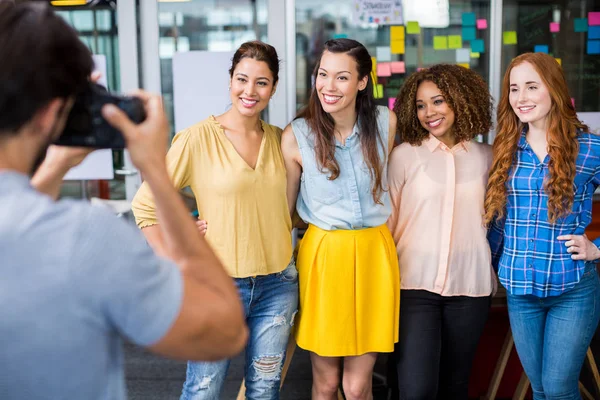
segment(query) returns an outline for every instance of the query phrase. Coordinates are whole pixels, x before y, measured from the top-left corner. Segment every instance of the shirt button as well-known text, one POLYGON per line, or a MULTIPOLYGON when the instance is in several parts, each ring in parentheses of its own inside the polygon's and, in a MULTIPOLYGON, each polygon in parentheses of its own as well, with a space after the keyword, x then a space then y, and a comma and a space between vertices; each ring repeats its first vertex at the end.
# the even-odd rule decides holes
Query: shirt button
POLYGON ((530 239, 530 242, 533 243, 535 241, 532 239, 530 239))
POLYGON ((532 213, 531 216, 533 218, 537 217, 536 216, 536 213, 532 213))

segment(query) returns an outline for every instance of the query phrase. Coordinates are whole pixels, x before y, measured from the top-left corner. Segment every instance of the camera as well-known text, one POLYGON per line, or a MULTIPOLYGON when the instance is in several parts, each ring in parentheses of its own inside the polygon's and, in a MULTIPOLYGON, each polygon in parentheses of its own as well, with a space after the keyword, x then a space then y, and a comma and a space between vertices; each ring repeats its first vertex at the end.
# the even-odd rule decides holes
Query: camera
POLYGON ((140 99, 133 97, 119 96, 111 94, 102 86, 91 82, 76 98, 67 120, 63 133, 54 144, 65 146, 72 146, 91 147, 101 149, 125 149, 125 140, 121 133, 104 119, 101 112, 103 106, 107 104, 113 104, 126 113, 129 118, 136 124, 144 121, 146 117, 144 106, 140 99))

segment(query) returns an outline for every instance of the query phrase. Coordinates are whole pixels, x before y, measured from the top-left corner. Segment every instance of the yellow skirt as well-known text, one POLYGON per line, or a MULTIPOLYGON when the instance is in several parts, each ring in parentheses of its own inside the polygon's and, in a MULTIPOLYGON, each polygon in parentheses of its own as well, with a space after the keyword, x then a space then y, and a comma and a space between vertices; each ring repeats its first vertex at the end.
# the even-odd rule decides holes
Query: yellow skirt
POLYGON ((297 267, 299 275, 299 312, 296 320, 295 341, 302 348, 323 356, 337 357, 361 355, 372 352, 392 352, 398 339, 400 296, 400 280, 396 249, 391 235, 386 225, 359 230, 344 230, 326 231, 310 224, 299 246, 297 258, 297 267))

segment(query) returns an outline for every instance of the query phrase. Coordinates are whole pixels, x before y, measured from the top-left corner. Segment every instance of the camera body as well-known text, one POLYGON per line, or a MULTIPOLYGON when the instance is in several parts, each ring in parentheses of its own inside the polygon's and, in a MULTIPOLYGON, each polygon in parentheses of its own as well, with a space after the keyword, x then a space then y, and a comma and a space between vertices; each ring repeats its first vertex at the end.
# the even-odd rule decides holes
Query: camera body
POLYGON ((101 149, 125 149, 125 140, 121 133, 104 119, 101 112, 103 105, 112 104, 124 111, 131 120, 136 124, 144 121, 146 117, 144 106, 140 99, 133 97, 119 96, 110 94, 103 86, 91 82, 88 87, 77 96, 69 115, 63 132, 54 144, 65 146, 72 146, 89 147, 101 149))

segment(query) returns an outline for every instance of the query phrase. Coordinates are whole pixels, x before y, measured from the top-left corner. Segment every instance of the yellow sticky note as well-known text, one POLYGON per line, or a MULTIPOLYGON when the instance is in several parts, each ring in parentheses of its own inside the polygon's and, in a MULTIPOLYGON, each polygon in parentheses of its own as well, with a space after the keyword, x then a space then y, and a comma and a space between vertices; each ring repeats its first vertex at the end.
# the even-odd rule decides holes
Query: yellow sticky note
POLYGON ((405 54, 405 44, 404 40, 397 40, 391 42, 391 47, 390 45, 391 53, 394 54, 405 54))
POLYGON ((470 65, 467 63, 458 63, 460 64, 456 64, 463 67, 467 69, 470 69, 470 65))
POLYGON ((506 45, 512 45, 517 44, 517 32, 515 31, 507 31, 503 32, 503 44, 506 45))
POLYGON ((444 50, 448 49, 448 37, 446 36, 434 36, 433 39, 433 46, 434 50, 444 50))
POLYGON ((383 98, 383 85, 381 84, 376 84, 373 86, 374 92, 374 97, 375 99, 379 99, 383 98))
POLYGON ((561 58, 555 58, 558 63, 558 64, 562 66, 562 62, 561 58))
POLYGON ((405 27, 403 26, 391 26, 390 31, 390 41, 392 42, 398 40, 404 40, 405 38, 405 27))
POLYGON ((471 52, 470 55, 471 58, 480 58, 480 53, 478 52, 471 52))
POLYGON ((452 35, 448 36, 448 48, 451 49, 459 49, 463 47, 462 38, 460 35, 452 35))
POLYGON ((372 63, 372 72, 375 73, 376 73, 377 69, 377 61, 376 57, 371 57, 372 63))
POLYGON ((408 21, 406 24, 406 33, 411 34, 419 34, 420 32, 420 27, 418 22, 416 21, 408 21))

